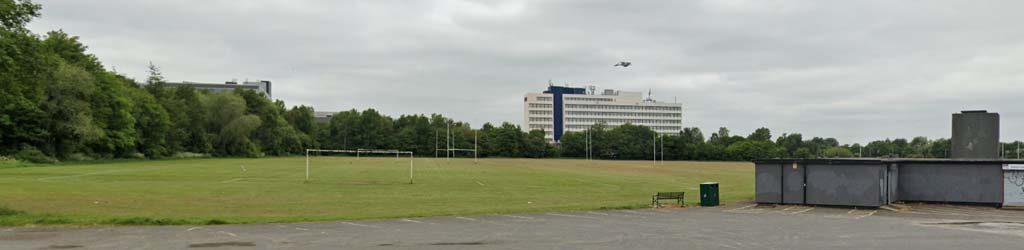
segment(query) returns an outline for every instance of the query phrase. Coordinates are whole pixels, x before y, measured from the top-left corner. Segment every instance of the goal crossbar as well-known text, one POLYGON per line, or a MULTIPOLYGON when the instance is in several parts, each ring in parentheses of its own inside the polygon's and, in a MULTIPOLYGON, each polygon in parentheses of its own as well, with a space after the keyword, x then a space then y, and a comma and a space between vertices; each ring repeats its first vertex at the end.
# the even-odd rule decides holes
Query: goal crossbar
POLYGON ((354 153, 358 155, 363 153, 378 154, 395 154, 397 158, 397 156, 401 154, 409 154, 409 182, 410 184, 414 183, 414 167, 413 162, 414 156, 414 152, 410 151, 390 150, 368 149, 344 150, 320 149, 306 149, 306 181, 309 181, 310 177, 310 152, 318 152, 341 153, 354 153))

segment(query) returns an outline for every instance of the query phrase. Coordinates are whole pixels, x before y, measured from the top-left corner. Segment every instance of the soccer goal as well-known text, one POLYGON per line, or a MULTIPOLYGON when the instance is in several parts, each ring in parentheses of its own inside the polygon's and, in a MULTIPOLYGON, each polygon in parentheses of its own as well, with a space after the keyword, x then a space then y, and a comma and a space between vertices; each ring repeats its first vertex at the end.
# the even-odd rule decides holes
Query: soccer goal
POLYGON ((400 158, 401 156, 408 155, 409 161, 409 182, 410 184, 414 183, 414 155, 412 151, 389 150, 366 149, 346 150, 315 149, 306 149, 306 181, 310 181, 310 163, 311 153, 319 153, 323 152, 328 153, 336 153, 355 154, 357 158, 363 155, 376 154, 395 155, 396 158, 400 158))

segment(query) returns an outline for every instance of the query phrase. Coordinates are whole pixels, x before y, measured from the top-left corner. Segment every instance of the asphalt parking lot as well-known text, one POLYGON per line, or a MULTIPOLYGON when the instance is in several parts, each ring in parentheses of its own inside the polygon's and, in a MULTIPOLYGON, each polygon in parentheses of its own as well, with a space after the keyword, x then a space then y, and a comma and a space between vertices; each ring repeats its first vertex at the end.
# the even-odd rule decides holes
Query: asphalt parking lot
POLYGON ((977 249, 1018 248, 1024 240, 1024 211, 1004 210, 995 208, 933 204, 911 204, 880 209, 864 209, 798 206, 757 206, 750 202, 710 208, 699 207, 631 210, 614 210, 502 215, 464 216, 255 225, 105 227, 79 228, 19 227, 0 229, 0 249, 977 249))

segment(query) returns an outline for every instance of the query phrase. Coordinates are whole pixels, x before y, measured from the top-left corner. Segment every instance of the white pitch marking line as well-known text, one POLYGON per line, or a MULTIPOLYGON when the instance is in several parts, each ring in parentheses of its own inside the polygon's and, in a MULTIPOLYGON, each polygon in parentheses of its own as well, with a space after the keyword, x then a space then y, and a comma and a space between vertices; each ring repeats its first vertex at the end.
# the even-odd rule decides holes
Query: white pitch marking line
POLYGON ((220 183, 230 183, 242 180, 245 178, 233 178, 235 179, 225 180, 227 181, 223 181, 220 183))
POLYGON ((409 222, 414 223, 421 224, 426 223, 421 221, 409 219, 401 219, 401 221, 409 222))
POLYGON ((486 186, 484 184, 478 181, 475 182, 481 186, 486 186))
POLYGON ((622 212, 634 214, 641 215, 650 215, 650 213, 646 213, 630 210, 621 210, 622 212))
POLYGON ((503 215, 501 216, 507 217, 519 219, 534 220, 535 218, 525 216, 509 215, 503 215))
POLYGON ((557 216, 575 218, 596 219, 600 219, 600 218, 588 216, 584 216, 567 214, 551 213, 547 213, 547 215, 557 216))
POLYGON ((125 170, 114 170, 112 171, 104 171, 81 174, 66 176, 45 177, 36 179, 39 181, 52 180, 57 179, 72 178, 86 176, 102 174, 106 173, 110 173, 121 172, 125 170))
POLYGON ((479 221, 476 219, 465 217, 457 216, 459 217, 454 217, 454 218, 463 220, 474 221, 479 221))
POLYGON ((217 231, 217 233, 219 233, 229 235, 233 237, 239 237, 236 234, 228 232, 222 231, 217 231))
POLYGON ((375 227, 377 226, 373 226, 364 224, 355 223, 351 222, 341 222, 344 224, 356 226, 365 227, 375 227))
POLYGON ((804 213, 810 211, 814 209, 814 207, 812 207, 802 210, 791 213, 792 214, 799 214, 804 213))

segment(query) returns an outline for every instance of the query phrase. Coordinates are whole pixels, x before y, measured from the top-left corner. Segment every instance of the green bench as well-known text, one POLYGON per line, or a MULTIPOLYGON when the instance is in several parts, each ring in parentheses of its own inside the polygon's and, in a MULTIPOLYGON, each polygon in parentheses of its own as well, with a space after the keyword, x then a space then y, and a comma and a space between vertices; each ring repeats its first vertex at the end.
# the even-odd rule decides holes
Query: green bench
POLYGON ((652 196, 652 206, 661 207, 660 200, 668 200, 673 199, 677 200, 679 206, 684 206, 684 200, 685 192, 658 192, 656 195, 652 196))

